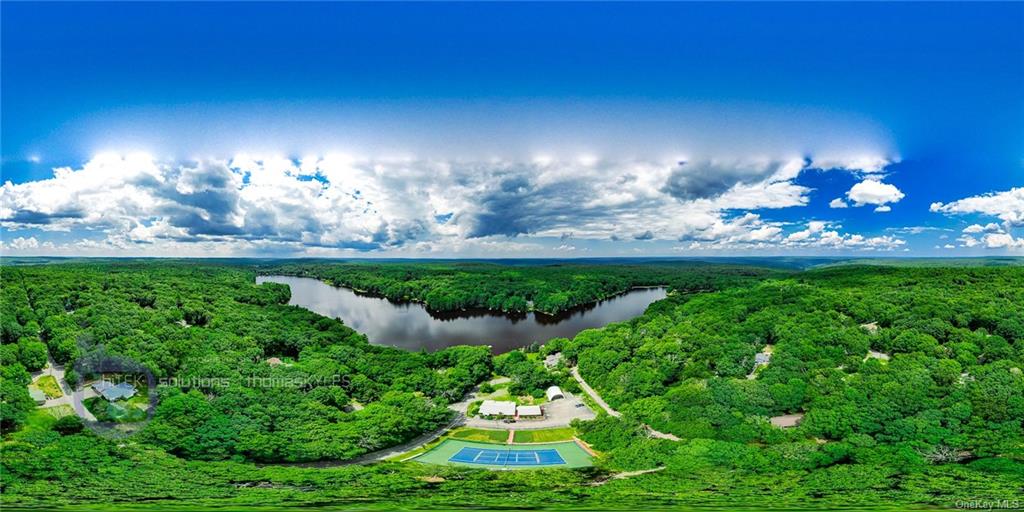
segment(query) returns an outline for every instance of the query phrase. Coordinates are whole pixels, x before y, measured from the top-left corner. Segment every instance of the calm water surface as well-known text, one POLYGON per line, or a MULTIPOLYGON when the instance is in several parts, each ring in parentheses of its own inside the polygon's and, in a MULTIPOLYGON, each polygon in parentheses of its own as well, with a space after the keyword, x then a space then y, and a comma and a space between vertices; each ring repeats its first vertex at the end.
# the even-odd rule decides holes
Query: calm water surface
POLYGON ((585 329, 599 327, 641 315, 649 304, 666 296, 665 288, 642 288, 557 316, 530 313, 518 316, 482 311, 441 314, 431 313, 420 303, 395 303, 383 298, 358 294, 350 289, 334 287, 316 279, 286 276, 258 276, 256 283, 271 282, 289 285, 291 289, 291 305, 300 306, 325 316, 341 319, 346 325, 366 335, 371 343, 394 346, 415 351, 422 349, 433 351, 460 344, 491 345, 496 354, 557 337, 571 337, 585 329))

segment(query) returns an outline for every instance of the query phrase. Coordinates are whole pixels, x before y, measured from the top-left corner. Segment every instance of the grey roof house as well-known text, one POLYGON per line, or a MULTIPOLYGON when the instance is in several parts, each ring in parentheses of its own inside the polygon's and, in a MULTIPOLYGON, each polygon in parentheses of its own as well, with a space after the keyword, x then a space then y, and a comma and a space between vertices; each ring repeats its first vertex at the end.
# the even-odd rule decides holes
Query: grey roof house
POLYGON ((92 384, 92 388, 105 399, 112 402, 118 400, 132 398, 137 392, 135 388, 132 384, 125 382, 114 384, 106 380, 101 380, 92 384))

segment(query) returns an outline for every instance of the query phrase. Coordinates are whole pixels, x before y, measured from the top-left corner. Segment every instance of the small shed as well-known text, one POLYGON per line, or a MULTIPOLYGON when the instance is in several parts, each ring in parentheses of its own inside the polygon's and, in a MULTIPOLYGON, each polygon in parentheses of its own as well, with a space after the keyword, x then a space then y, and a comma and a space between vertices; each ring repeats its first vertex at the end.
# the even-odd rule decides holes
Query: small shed
POLYGON ((563 391, 557 386, 552 386, 546 389, 546 396, 549 401, 552 401, 556 399, 564 399, 565 397, 563 391))
POLYGON ((280 365, 284 363, 283 362, 280 358, 274 357, 273 357, 266 359, 266 363, 271 366, 275 366, 275 367, 280 365))
POLYGON ((799 413, 795 414, 789 414, 770 418, 770 423, 774 426, 781 428, 792 428, 798 426, 804 417, 804 413, 799 413))
POLYGON ((517 407, 517 413, 519 417, 536 418, 542 417, 543 414, 541 406, 535 405, 525 405, 517 407))
POLYGON ((485 400, 481 405, 479 411, 479 416, 504 416, 511 417, 516 415, 516 406, 515 402, 509 401, 503 401, 485 400))
POLYGON ((47 398, 44 392, 39 389, 33 388, 29 388, 29 393, 31 397, 37 405, 41 405, 45 404, 47 398))

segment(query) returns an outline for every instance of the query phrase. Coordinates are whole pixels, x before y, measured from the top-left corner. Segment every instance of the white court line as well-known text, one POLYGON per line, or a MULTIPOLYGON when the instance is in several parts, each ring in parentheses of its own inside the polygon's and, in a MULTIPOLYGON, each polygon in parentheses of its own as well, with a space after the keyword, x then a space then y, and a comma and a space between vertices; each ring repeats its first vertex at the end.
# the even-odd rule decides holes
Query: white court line
POLYGON ((473 460, 473 462, 478 462, 478 460, 483 453, 484 453, 483 450, 480 450, 476 455, 473 460))

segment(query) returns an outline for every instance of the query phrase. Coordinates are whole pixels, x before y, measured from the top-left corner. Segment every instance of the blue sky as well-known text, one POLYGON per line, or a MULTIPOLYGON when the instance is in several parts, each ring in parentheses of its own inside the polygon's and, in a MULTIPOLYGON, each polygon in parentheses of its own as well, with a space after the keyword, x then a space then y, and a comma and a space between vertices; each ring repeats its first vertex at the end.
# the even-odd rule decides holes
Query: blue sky
POLYGON ((2 8, 2 188, 0 222, 4 254, 431 256, 685 256, 751 254, 977 255, 1024 254, 1024 4, 699 4, 156 4, 7 3, 2 8))

